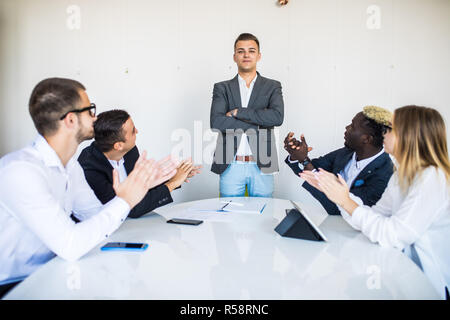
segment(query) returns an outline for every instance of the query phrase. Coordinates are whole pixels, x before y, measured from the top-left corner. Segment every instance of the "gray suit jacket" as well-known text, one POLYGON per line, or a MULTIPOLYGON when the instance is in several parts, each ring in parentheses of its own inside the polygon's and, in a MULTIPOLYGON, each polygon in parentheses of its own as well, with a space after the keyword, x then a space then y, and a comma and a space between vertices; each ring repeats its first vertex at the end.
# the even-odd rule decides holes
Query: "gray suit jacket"
POLYGON ((211 129, 219 133, 211 171, 218 174, 222 174, 234 159, 243 133, 246 132, 252 154, 257 159, 257 164, 263 173, 270 173, 278 171, 278 160, 273 127, 282 125, 284 117, 284 107, 281 84, 277 81, 263 77, 258 73, 249 101, 247 108, 241 108, 241 102, 238 75, 230 80, 217 83, 214 86, 210 118, 211 129), (236 117, 227 117, 226 113, 236 108, 238 109, 236 117))

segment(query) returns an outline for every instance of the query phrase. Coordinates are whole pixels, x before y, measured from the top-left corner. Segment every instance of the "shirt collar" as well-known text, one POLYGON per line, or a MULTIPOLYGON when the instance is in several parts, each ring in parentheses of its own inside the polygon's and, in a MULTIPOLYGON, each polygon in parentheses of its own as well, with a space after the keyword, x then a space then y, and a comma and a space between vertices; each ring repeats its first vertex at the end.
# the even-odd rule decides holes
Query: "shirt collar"
POLYGON ((43 136, 39 134, 33 142, 32 146, 36 149, 44 163, 48 167, 57 167, 60 171, 64 172, 68 169, 72 167, 75 162, 74 157, 70 159, 65 168, 63 165, 59 157, 54 149, 49 145, 47 141, 43 136))
POLYGON ((34 141, 32 145, 37 151, 42 159, 44 163, 47 167, 57 167, 64 171, 65 171, 64 166, 63 166, 61 161, 54 149, 50 146, 46 140, 42 135, 38 135, 34 141))
POLYGON ((364 167, 375 159, 379 156, 385 152, 384 147, 383 147, 381 151, 375 155, 369 158, 364 159, 359 161, 356 160, 356 152, 354 152, 352 157, 352 161, 358 169, 364 167))
POLYGON ((124 165, 124 158, 122 157, 119 161, 113 160, 108 159, 108 160, 111 164, 113 167, 114 168, 119 168, 124 165))
MULTIPOLYGON (((246 85, 246 81, 238 74, 238 81, 242 84, 246 85)), ((255 82, 258 76, 257 72, 253 80, 251 81, 250 86, 254 85, 255 82)))

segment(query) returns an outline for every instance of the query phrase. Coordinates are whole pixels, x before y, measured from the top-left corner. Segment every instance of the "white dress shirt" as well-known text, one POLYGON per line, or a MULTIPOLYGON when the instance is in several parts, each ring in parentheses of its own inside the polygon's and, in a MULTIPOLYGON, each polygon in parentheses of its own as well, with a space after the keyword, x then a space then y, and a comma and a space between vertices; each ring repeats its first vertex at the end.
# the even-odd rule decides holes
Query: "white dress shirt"
POLYGON ((119 180, 121 184, 127 177, 127 173, 124 164, 124 158, 122 158, 118 161, 108 159, 113 168, 117 170, 119 174, 119 180))
POLYGON ((425 169, 415 181, 406 194, 402 193, 399 186, 397 173, 393 174, 384 193, 379 201, 374 206, 370 207, 363 205, 362 200, 350 193, 350 197, 360 205, 351 216, 343 209, 339 208, 344 219, 354 228, 361 231, 373 242, 378 242, 381 246, 394 247, 404 251, 424 272, 443 299, 445 299, 445 286, 450 287, 450 206, 449 193, 450 188, 441 169, 437 170, 431 166, 425 169))
MULTIPOLYGON (((258 76, 257 73, 255 77, 251 82, 249 87, 247 87, 246 82, 240 75, 238 75, 238 79, 240 91, 241 103, 241 107, 243 108, 247 108, 250 97, 256 80, 258 76)), ((248 136, 244 133, 243 132, 241 139, 236 155, 241 156, 248 156, 252 155, 252 154, 247 137, 248 136)))
POLYGON ((131 208, 123 199, 116 197, 103 206, 86 182, 83 170, 76 159, 72 158, 64 168, 56 153, 42 136, 38 136, 32 144, 18 151, 9 154, 0 159, 0 285, 22 280, 42 265, 57 255, 66 260, 73 261, 78 259, 106 238, 122 224, 131 208), (77 224, 70 218, 71 212, 83 222, 77 224))
POLYGON ((352 184, 356 177, 363 171, 366 166, 378 157, 382 155, 385 152, 383 148, 380 152, 373 156, 359 161, 356 160, 356 152, 354 152, 352 158, 345 167, 340 173, 340 174, 344 179, 347 183, 347 184, 350 188, 352 184))

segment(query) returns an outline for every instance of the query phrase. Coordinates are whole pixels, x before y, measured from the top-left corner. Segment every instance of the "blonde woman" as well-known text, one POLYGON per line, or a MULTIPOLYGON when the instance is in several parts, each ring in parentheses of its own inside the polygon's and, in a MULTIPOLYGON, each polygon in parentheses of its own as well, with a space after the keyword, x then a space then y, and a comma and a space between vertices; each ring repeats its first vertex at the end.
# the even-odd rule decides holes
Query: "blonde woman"
POLYGON ((339 206, 343 217, 354 228, 361 231, 373 242, 403 250, 422 269, 442 298, 448 298, 448 289, 450 282, 450 166, 447 145, 445 124, 439 112, 430 108, 415 106, 405 106, 394 111, 392 130, 387 131, 384 137, 385 150, 396 159, 396 170, 391 178, 385 191, 375 206, 369 207, 364 205, 360 199, 349 193, 348 186, 339 174, 337 178, 334 174, 321 170, 317 172, 304 172, 300 176, 325 194, 328 198, 339 206))

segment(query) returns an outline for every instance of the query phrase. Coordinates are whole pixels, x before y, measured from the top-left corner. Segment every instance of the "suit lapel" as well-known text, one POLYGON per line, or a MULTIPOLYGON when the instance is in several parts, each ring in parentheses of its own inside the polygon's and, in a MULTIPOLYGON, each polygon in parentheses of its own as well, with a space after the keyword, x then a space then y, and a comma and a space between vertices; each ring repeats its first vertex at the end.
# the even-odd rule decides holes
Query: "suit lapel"
POLYGON ((333 173, 338 173, 342 170, 344 170, 346 166, 351 159, 353 155, 354 152, 350 150, 346 149, 344 149, 345 151, 337 160, 335 167, 334 165, 335 172, 333 173))
POLYGON ((355 181, 356 181, 360 179, 365 179, 367 175, 371 174, 371 173, 379 167, 383 165, 386 160, 386 157, 390 157, 385 153, 384 153, 378 157, 368 164, 360 173, 354 180, 355 181))
POLYGON ((230 109, 233 109, 242 107, 241 102, 240 88, 239 87, 238 75, 236 75, 230 82, 230 87, 231 93, 233 100, 234 104, 230 105, 230 109))
POLYGON ((262 78, 258 72, 257 71, 257 76, 251 95, 248 104, 247 108, 252 108, 254 103, 256 99, 260 94, 260 92, 263 86, 264 82, 262 78))
POLYGON ((127 175, 131 173, 131 172, 134 168, 134 166, 137 161, 139 157, 139 152, 137 146, 136 146, 133 148, 128 152, 124 155, 124 165, 127 175))

